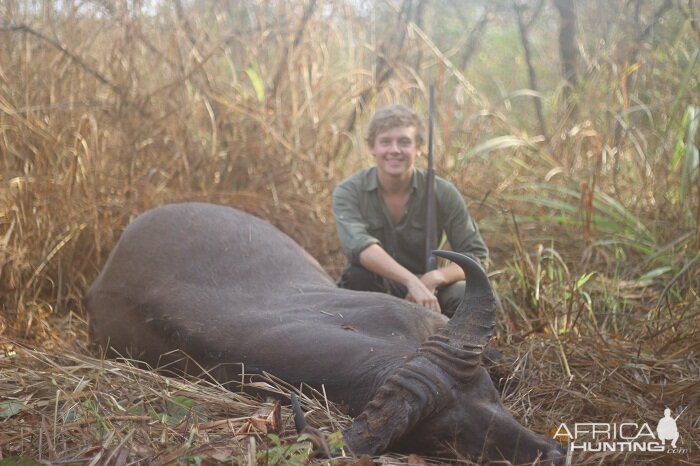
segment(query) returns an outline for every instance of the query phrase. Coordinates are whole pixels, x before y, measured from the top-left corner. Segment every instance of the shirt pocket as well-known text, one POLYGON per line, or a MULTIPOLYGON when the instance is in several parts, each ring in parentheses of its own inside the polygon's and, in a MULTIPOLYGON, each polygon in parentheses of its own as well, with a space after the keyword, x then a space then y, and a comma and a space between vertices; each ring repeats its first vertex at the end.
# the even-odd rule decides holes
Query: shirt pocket
POLYGON ((411 251, 415 251, 423 254, 425 247, 426 235, 424 222, 417 218, 412 218, 409 224, 410 228, 402 235, 405 243, 404 247, 411 251))
POLYGON ((385 229, 385 225, 384 220, 380 217, 376 217, 372 216, 367 218, 367 228, 369 235, 377 239, 383 243, 385 235, 384 231, 385 229))

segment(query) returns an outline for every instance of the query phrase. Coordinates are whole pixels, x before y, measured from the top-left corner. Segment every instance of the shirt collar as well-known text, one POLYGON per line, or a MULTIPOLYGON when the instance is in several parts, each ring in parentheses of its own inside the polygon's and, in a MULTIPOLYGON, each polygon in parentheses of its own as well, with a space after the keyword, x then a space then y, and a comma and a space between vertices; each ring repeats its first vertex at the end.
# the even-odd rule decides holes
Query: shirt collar
POLYGON ((412 182, 412 192, 416 193, 419 188, 419 177, 421 177, 422 178, 420 170, 416 168, 415 167, 413 171, 412 182))
POLYGON ((377 190, 378 186, 378 182, 376 170, 376 166, 372 166, 374 167, 369 168, 365 174, 362 187, 366 191, 372 191, 377 190))

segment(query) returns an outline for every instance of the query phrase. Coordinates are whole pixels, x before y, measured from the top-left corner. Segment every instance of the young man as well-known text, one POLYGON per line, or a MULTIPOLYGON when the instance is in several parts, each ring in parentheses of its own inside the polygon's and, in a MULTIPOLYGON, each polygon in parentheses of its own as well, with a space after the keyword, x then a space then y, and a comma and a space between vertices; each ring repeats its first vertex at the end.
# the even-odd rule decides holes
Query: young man
MULTIPOLYGON (((338 282, 341 287, 359 290, 386 292, 420 304, 431 310, 451 316, 464 295, 464 274, 460 267, 453 263, 426 273, 424 259, 426 225, 425 220, 425 170, 415 168, 416 159, 422 155, 424 125, 414 111, 403 105, 390 105, 377 110, 369 125, 366 141, 377 165, 353 174, 338 185, 333 194, 333 209, 341 245, 349 263, 338 282)), ((437 211, 438 239, 444 231, 453 250, 470 256, 484 263, 488 257, 488 250, 460 194, 452 184, 436 176, 435 191, 437 211)))

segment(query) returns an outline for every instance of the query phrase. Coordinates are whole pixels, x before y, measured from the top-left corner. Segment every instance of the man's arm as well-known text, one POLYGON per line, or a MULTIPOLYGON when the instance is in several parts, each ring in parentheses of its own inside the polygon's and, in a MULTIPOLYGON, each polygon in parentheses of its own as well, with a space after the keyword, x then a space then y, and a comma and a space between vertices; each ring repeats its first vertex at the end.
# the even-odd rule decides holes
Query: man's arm
POLYGON ((437 288, 457 282, 466 278, 461 267, 454 263, 451 262, 445 266, 426 273, 419 278, 427 288, 430 291, 434 293, 437 288))
POLYGON ((443 215, 446 220, 444 226, 447 237, 453 251, 467 255, 480 262, 484 268, 488 260, 489 251, 480 234, 478 227, 470 215, 464 200, 458 190, 450 183, 445 182, 441 190, 441 211, 444 207, 443 215))
MULTIPOLYGON (((407 299, 436 312, 440 312, 439 304, 433 289, 428 288, 424 282, 408 270, 393 259, 382 247, 377 244, 373 244, 363 250, 359 256, 360 264, 368 270, 390 280, 403 284, 408 290, 407 299)), ((440 269, 434 271, 436 274, 440 269)))
POLYGON ((351 263, 360 263, 359 256, 362 251, 373 244, 379 244, 379 240, 369 234, 366 222, 359 210, 360 199, 357 187, 349 183, 342 183, 336 187, 333 193, 333 205, 332 207, 339 239, 343 252, 351 263))

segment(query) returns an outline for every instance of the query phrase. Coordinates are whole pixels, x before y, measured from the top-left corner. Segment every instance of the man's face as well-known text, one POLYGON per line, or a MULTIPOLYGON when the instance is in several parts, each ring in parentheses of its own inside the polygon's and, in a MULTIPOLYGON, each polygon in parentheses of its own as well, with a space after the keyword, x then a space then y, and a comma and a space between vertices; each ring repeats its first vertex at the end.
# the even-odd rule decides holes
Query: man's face
POLYGON ((378 171, 385 175, 393 177, 403 177, 412 175, 413 170, 416 158, 420 155, 420 150, 417 146, 415 136, 416 128, 412 126, 399 126, 378 133, 369 149, 375 158, 378 171))

